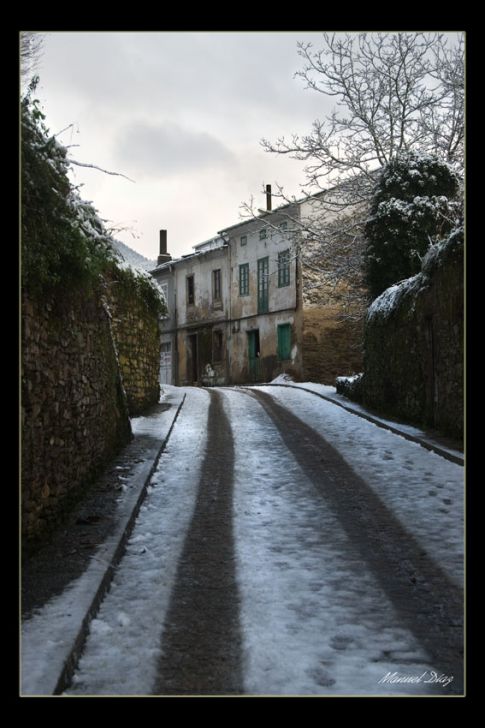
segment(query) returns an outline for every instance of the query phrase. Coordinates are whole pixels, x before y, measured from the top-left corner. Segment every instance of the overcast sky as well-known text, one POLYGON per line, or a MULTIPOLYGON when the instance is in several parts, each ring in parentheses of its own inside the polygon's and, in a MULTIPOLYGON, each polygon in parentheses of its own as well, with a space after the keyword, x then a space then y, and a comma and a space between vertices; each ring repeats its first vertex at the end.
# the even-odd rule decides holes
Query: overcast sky
POLYGON ((277 136, 308 132, 314 119, 323 117, 331 109, 324 95, 304 89, 302 81, 292 77, 304 62, 297 54, 297 41, 310 41, 320 47, 320 33, 282 32, 110 32, 55 32, 46 34, 37 73, 41 77, 37 93, 43 105, 47 125, 53 134, 74 123, 74 127, 58 137, 62 144, 79 144, 70 151, 74 159, 126 174, 134 183, 93 170, 75 167, 75 182, 84 184, 80 195, 93 202, 103 218, 132 228, 136 238, 129 232, 118 233, 120 239, 147 257, 154 258, 158 255, 158 229, 168 229, 168 248, 174 257, 191 251, 192 246, 215 235, 221 229, 239 221, 240 205, 254 193, 261 208, 265 203, 261 184, 282 183, 289 194, 300 194, 299 183, 304 182, 303 163, 263 151, 259 143, 262 137, 275 140, 277 136))

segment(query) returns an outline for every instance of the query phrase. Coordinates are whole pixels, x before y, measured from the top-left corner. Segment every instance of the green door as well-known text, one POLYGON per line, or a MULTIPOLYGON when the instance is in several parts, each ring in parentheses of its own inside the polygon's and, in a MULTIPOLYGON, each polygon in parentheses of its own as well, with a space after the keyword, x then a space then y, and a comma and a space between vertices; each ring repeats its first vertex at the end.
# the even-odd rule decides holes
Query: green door
POLYGON ((288 360, 291 358, 291 324, 282 324, 278 325, 277 330, 278 359, 281 361, 288 360))
POLYGON ((258 260, 258 314, 268 313, 268 309, 269 271, 268 257, 266 257, 258 260))
POLYGON ((253 330, 248 332, 248 349, 249 371, 249 377, 252 382, 260 381, 260 353, 259 330, 253 330))

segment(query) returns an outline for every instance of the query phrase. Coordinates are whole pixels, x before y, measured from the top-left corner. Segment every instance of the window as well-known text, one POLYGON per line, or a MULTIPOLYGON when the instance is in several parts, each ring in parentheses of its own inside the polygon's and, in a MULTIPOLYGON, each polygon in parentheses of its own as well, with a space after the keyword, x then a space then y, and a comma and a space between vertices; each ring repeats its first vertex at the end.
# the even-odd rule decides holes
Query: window
POLYGON ((291 358, 291 324, 282 324, 277 326, 277 331, 278 359, 281 361, 287 360, 291 358))
POLYGON ((195 301, 195 297, 194 276, 192 275, 186 277, 187 285, 187 305, 194 305, 195 301))
POLYGON ((213 270, 213 301, 221 301, 221 269, 213 270))
POLYGON ((266 228, 262 228, 259 232, 259 240, 265 240, 267 237, 267 230, 266 228))
POLYGON ((239 265, 239 296, 245 296, 249 295, 249 265, 250 264, 247 263, 239 265))
POLYGON ((278 254, 278 287, 282 287, 290 285, 290 250, 286 250, 278 254))
POLYGON ((268 311, 269 284, 268 257, 266 257, 258 260, 258 314, 267 313, 268 311))
POLYGON ((161 289, 166 305, 166 312, 160 316, 163 320, 169 318, 168 295, 168 283, 160 283, 159 285, 161 289))
POLYGON ((215 330, 213 333, 213 362, 218 362, 222 361, 223 357, 223 332, 219 330, 215 330))
POLYGON ((247 243, 247 236, 245 235, 240 237, 240 244, 241 246, 245 246, 247 243))
POLYGON ((282 221, 280 225, 280 229, 283 231, 286 231, 288 227, 288 225, 287 221, 282 221))

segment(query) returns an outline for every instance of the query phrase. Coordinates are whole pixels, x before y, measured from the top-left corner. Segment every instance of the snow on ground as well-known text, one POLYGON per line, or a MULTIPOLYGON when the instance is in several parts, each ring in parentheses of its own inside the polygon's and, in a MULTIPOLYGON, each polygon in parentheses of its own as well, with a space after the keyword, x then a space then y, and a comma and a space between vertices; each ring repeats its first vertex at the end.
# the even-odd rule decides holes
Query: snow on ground
MULTIPOLYGON (((151 462, 141 460, 134 468, 132 482, 125 484, 123 476, 118 479, 123 482, 114 519, 113 530, 104 543, 98 547, 86 571, 66 588, 63 593, 51 599, 41 609, 36 609, 28 619, 23 620, 21 648, 22 658, 22 694, 53 694, 65 663, 75 643, 85 617, 91 608, 93 600, 99 588, 129 520, 151 466, 151 462)), ((132 419, 132 430, 137 435, 149 435, 161 444, 167 435, 174 418, 174 414, 182 399, 181 391, 173 389, 163 399, 176 408, 132 419)))
POLYGON ((209 396, 208 392, 188 388, 186 400, 166 448, 162 455, 128 543, 127 551, 120 564, 109 591, 91 625, 84 652, 74 676, 72 687, 65 693, 71 695, 135 694, 140 695, 150 694, 156 674, 160 651, 160 640, 163 624, 188 526, 192 517, 199 481, 200 467, 205 453, 209 396))
POLYGON ((276 377, 276 378, 272 380, 271 384, 286 384, 293 383, 293 379, 289 374, 284 373, 280 374, 276 377))
POLYGON ((225 406, 230 413, 235 443, 234 527, 244 653, 244 678, 246 691, 251 694, 282 695, 375 695, 433 693, 433 687, 423 683, 412 685, 379 683, 389 671, 405 675, 431 675, 433 667, 411 633, 402 624, 392 605, 332 513, 289 452, 268 416, 257 402, 239 393, 223 390, 225 406))
POLYGON ((464 526, 463 522, 464 488, 463 468, 422 447, 322 399, 309 396, 297 389, 274 387, 257 387, 273 396, 302 420, 313 428, 338 450, 355 472, 367 482, 408 531, 413 534, 427 552, 447 573, 456 584, 463 586, 464 526))
MULTIPOLYGON (((423 430, 413 426, 396 422, 374 414, 361 405, 336 392, 336 387, 312 382, 294 383, 290 380, 279 381, 277 377, 272 383, 291 385, 317 393, 340 404, 350 410, 370 416, 375 420, 409 435, 411 435, 424 441, 433 444, 434 440, 423 430)), ((463 460, 463 452, 454 449, 446 446, 440 442, 439 448, 463 460)), ((352 380, 352 377, 347 378, 352 380)))

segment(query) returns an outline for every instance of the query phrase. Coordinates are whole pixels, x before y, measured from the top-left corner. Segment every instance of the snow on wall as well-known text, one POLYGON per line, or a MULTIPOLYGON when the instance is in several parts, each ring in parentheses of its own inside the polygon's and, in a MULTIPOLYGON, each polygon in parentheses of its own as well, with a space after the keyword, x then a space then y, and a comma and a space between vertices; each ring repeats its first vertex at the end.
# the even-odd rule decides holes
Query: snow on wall
POLYGON ((372 303, 366 316, 363 403, 367 406, 412 422, 433 426, 452 437, 461 438, 463 431, 463 229, 457 229, 447 240, 430 248, 424 259, 420 273, 389 288, 372 303))

